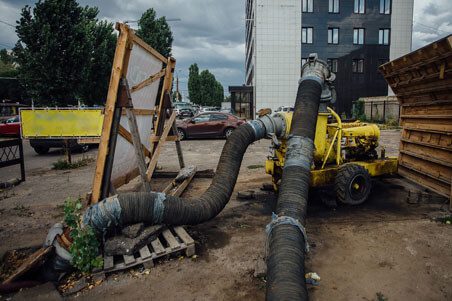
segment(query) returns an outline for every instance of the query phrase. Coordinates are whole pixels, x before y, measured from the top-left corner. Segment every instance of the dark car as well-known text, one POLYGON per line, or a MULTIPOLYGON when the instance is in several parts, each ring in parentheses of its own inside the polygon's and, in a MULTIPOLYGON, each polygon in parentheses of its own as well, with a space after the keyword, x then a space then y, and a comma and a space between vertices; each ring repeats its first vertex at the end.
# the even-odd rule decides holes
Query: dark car
POLYGON ((246 122, 233 115, 225 113, 215 112, 209 112, 200 114, 192 118, 183 120, 176 123, 179 136, 181 140, 188 138, 228 137, 237 127, 246 122))
POLYGON ((6 120, 0 124, 0 136, 20 136, 20 121, 19 116, 15 116, 6 120))
POLYGON ((193 117, 194 115, 194 113, 192 109, 187 108, 183 108, 178 110, 178 117, 181 118, 186 118, 193 117))
MULTIPOLYGON (((41 155, 48 153, 50 148, 62 148, 66 147, 66 141, 63 139, 30 139, 30 143, 31 147, 35 150, 35 152, 41 155)), ((85 152, 89 150, 89 144, 79 144, 77 139, 68 139, 67 142, 69 147, 71 151, 78 151, 85 152)))

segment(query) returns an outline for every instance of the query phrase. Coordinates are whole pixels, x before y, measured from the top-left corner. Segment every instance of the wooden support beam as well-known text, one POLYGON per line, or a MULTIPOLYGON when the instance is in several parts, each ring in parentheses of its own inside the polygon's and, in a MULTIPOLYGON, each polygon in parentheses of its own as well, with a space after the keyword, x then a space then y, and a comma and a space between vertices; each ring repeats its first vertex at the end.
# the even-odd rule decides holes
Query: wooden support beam
POLYGON ((149 77, 131 88, 131 93, 138 91, 143 88, 151 84, 159 79, 165 75, 166 71, 167 70, 163 69, 162 70, 155 74, 149 77))
POLYGON ((138 128, 137 122, 135 116, 129 108, 126 108, 126 112, 128 120, 130 131, 131 129, 132 140, 133 144, 138 167, 140 174, 143 186, 146 191, 150 192, 151 190, 150 182, 147 180, 146 173, 146 167, 145 158, 141 141, 138 128))
MULTIPOLYGON (((130 143, 133 144, 132 135, 129 131, 127 131, 124 127, 120 125, 119 128, 119 132, 118 130, 119 135, 120 135, 130 143)), ((150 158, 151 156, 150 151, 142 144, 143 151, 144 155, 150 158)))
MULTIPOLYGON (((131 109, 135 116, 148 116, 153 115, 155 114, 155 110, 147 109, 131 109)), ((126 112, 122 112, 122 115, 126 115, 126 112)))
MULTIPOLYGON (((170 142, 178 141, 178 136, 167 136, 166 139, 166 141, 172 141, 170 142)), ((151 142, 158 142, 160 140, 160 136, 152 136, 150 139, 151 142)))
POLYGON ((97 203, 100 197, 102 186, 102 180, 104 176, 104 170, 108 152, 108 147, 116 102, 121 77, 123 76, 127 69, 125 67, 128 63, 129 55, 126 54, 130 52, 129 45, 129 36, 130 32, 128 27, 123 24, 117 24, 118 31, 120 31, 112 67, 112 72, 104 112, 104 119, 97 159, 96 167, 94 175, 91 203, 97 203))
POLYGON ((135 34, 136 33, 131 32, 131 37, 134 43, 138 44, 139 46, 143 48, 148 52, 158 59, 165 63, 167 62, 167 58, 166 58, 153 48, 150 46, 135 34))
POLYGON ((171 129, 176 117, 176 112, 173 112, 171 116, 168 120, 155 150, 152 154, 152 158, 148 166, 147 175, 147 180, 150 181, 153 173, 157 164, 158 158, 165 142, 166 142, 166 138, 170 130, 171 129))

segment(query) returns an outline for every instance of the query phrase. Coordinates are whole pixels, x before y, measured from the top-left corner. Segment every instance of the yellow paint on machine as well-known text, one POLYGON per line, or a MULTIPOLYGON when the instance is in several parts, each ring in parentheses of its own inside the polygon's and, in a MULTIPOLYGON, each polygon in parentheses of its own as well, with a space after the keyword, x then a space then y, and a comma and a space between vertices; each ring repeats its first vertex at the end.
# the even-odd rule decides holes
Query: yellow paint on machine
POLYGON ((62 138, 85 137, 100 137, 102 130, 103 118, 102 109, 81 109, 77 110, 67 109, 21 109, 20 114, 22 137, 25 138, 62 138))

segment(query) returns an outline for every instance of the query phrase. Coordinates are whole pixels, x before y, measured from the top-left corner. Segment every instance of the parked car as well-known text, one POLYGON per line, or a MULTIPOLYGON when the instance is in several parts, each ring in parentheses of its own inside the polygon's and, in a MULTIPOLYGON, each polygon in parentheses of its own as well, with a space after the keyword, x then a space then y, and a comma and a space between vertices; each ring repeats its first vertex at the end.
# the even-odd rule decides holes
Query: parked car
POLYGON ((193 111, 193 110, 187 108, 183 108, 178 110, 178 115, 176 115, 180 118, 186 118, 193 117, 195 115, 193 111))
POLYGON ((282 107, 278 107, 275 111, 275 113, 278 112, 293 112, 294 110, 294 108, 290 106, 280 106, 282 107))
POLYGON ((192 118, 176 122, 177 130, 181 140, 188 138, 229 137, 237 127, 246 122, 231 114, 216 112, 210 112, 208 113, 202 113, 192 118))
MULTIPOLYGON (((50 148, 62 148, 66 147, 65 139, 30 139, 30 144, 37 154, 43 155, 49 152, 50 148)), ((71 151, 78 151, 85 152, 89 150, 89 144, 79 144, 77 139, 68 139, 68 143, 71 151)))
POLYGON ((202 107, 200 111, 201 113, 208 112, 216 112, 220 111, 220 108, 216 107, 214 107, 204 106, 206 107, 202 107))
POLYGON ((6 120, 0 124, 0 136, 20 136, 20 119, 18 114, 17 116, 10 118, 6 120))

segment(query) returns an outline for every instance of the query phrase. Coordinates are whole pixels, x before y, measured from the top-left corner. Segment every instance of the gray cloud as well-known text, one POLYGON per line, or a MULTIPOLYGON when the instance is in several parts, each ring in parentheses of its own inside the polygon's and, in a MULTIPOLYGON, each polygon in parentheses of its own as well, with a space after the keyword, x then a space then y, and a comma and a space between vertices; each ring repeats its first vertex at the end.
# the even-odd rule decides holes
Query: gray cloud
POLYGON ((417 49, 452 33, 452 1, 448 0, 422 1, 418 0, 416 2, 415 0, 413 30, 413 50, 417 49))

